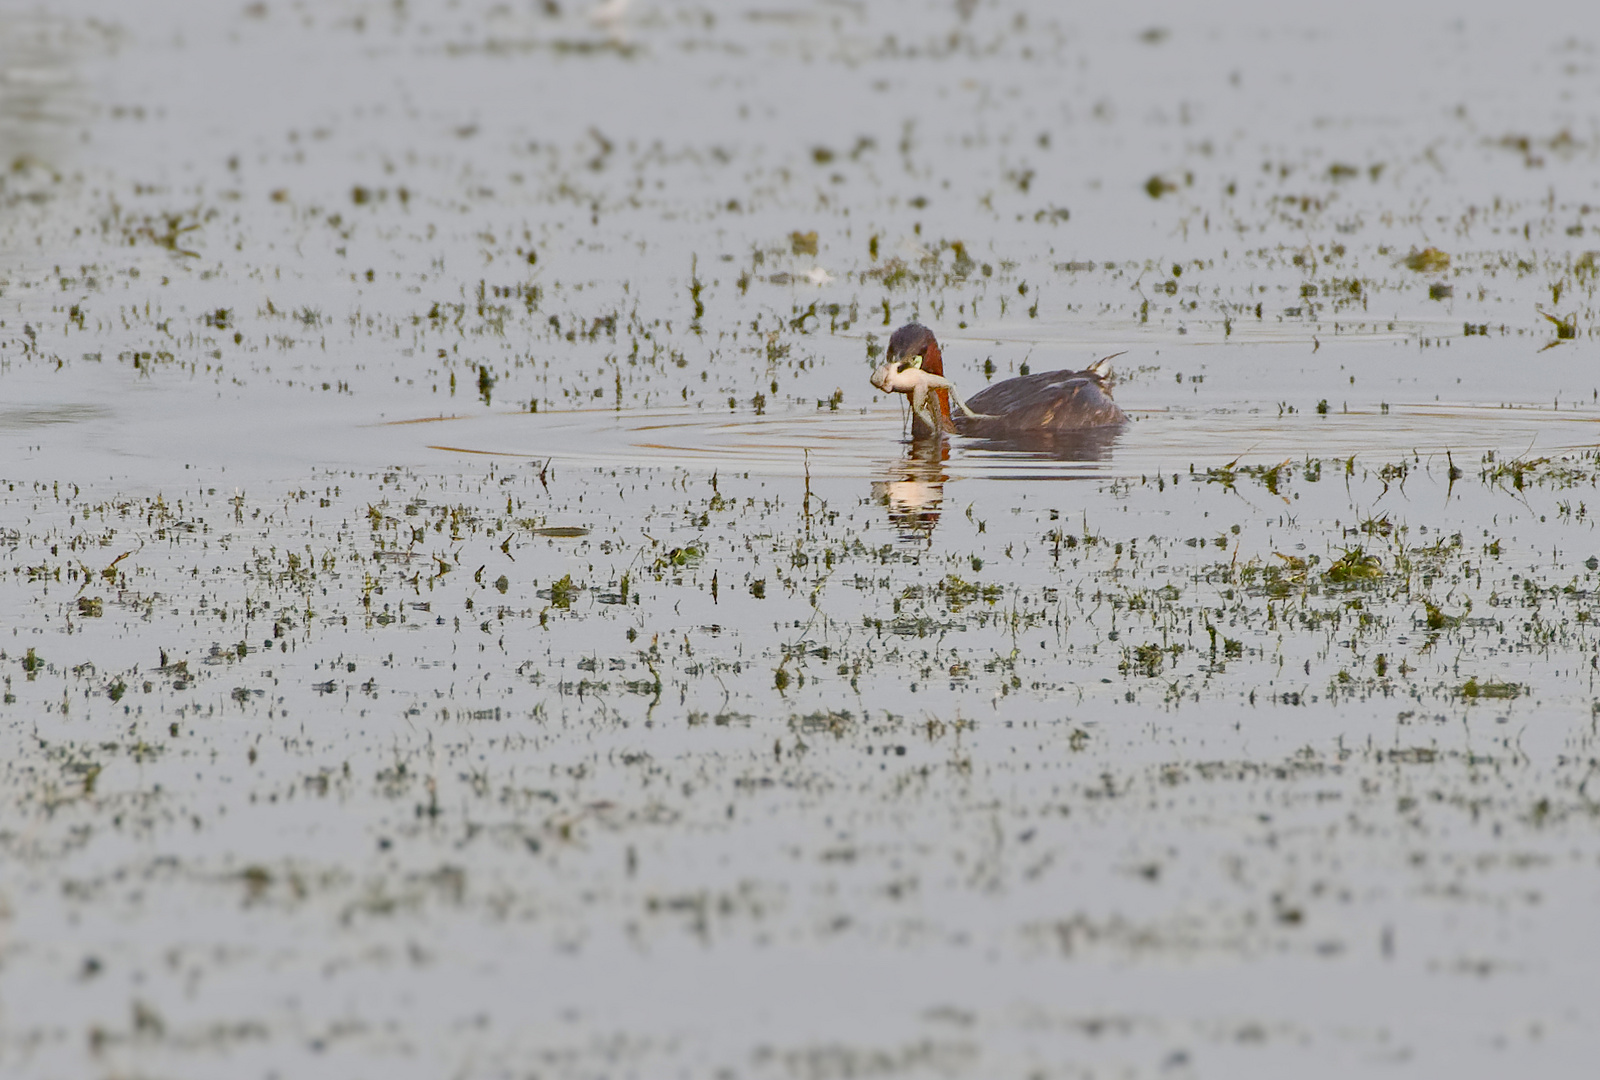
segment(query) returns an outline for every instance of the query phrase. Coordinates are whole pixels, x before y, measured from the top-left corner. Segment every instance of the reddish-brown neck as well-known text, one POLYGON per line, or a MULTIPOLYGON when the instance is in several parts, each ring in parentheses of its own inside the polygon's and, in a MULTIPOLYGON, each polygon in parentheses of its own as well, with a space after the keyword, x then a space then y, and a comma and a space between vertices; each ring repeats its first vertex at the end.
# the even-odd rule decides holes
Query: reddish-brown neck
MULTIPOLYGON (((930 334, 923 351, 922 370, 934 375, 944 377, 941 352, 937 343, 930 334)), ((937 399, 942 421, 942 427, 947 430, 954 430, 948 390, 940 389, 934 392, 937 399)))

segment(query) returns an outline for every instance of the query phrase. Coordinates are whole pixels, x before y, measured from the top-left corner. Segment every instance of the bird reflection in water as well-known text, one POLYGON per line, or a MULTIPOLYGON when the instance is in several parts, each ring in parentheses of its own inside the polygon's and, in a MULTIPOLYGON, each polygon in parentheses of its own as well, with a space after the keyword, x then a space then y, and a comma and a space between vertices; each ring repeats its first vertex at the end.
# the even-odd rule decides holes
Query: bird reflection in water
POLYGON ((899 532, 903 540, 928 539, 939 520, 944 487, 948 479, 945 467, 950 451, 947 441, 936 435, 915 438, 908 444, 905 456, 888 470, 894 478, 873 482, 872 489, 874 499, 887 507, 890 522, 899 532))
MULTIPOLYGON (((905 457, 887 468, 888 478, 872 483, 873 499, 886 507, 891 524, 898 530, 903 540, 929 540, 940 519, 945 485, 950 479, 947 468, 951 446, 950 441, 936 434, 914 436, 906 445, 905 457)), ((1121 425, 1064 432, 1024 432, 991 439, 976 438, 960 440, 969 460, 1003 468, 1006 461, 1052 461, 1094 463, 1108 460, 1125 427, 1121 425)), ((1053 480, 1087 478, 1093 474, 1090 470, 1079 475, 1056 473, 1046 475, 1053 480)))
POLYGON ((961 444, 966 448, 1008 457, 1069 462, 1100 462, 1108 460, 1117 441, 1125 431, 1125 424, 1059 432, 1037 431, 1014 432, 994 438, 965 438, 961 444))

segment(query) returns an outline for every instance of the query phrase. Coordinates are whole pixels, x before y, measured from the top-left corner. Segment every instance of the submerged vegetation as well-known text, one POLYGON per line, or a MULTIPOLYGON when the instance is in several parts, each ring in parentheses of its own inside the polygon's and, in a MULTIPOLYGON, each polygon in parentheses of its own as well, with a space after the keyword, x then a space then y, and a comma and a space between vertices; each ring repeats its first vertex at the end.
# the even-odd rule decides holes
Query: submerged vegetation
POLYGON ((1589 1006, 1544 992, 1588 977, 1600 803, 1592 780, 1600 705, 1600 550, 1588 501, 1599 484, 1594 137, 1566 116, 1593 51, 1579 28, 1387 33, 1129 27, 1036 4, 826 5, 785 10, 468 3, 217 7, 142 24, 119 9, 0 19, 0 752, 0 1071, 8 1076, 410 1072, 420 1075, 1020 1076, 1343 1070, 1402 1060, 1443 1075, 1593 1039, 1589 1006), (865 377, 897 325, 934 324, 958 387, 1080 364, 1117 350, 1128 428, 1091 450, 910 445, 865 377), (1281 994, 1286 978, 1335 987, 1312 1008, 1281 994), (1313 72, 1359 60, 1334 97, 1313 72), (1206 995, 1172 992, 1203 971, 1206 995))

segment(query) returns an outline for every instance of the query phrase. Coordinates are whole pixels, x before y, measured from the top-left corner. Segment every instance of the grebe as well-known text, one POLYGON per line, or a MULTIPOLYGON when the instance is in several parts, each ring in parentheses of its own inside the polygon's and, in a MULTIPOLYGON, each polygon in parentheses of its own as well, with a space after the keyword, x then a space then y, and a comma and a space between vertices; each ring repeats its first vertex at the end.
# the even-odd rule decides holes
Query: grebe
POLYGON ((1110 356, 1080 371, 1059 370, 1011 378, 983 389, 952 413, 950 402, 953 386, 943 375, 941 354, 936 338, 927 327, 914 323, 898 328, 890 338, 884 362, 872 373, 871 383, 882 391, 905 393, 912 401, 913 437, 925 437, 941 431, 992 439, 1050 436, 1118 426, 1127 418, 1110 396, 1110 356))

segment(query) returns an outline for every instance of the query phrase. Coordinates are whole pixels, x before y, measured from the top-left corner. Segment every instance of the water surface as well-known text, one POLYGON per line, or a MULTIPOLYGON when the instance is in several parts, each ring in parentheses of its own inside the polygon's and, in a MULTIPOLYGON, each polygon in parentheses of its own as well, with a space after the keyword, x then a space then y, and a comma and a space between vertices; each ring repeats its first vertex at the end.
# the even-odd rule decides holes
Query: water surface
POLYGON ((9 1075, 924 1076, 1566 1074, 1593 1057, 1596 663, 1596 258, 1596 39, 1571 6, 1150 7, 1111 17, 1040 4, 191 4, 78 2, 0 13, 0 1067, 9 1075), (1125 429, 1049 447, 908 443, 901 409, 866 383, 889 332, 914 318, 935 328, 957 386, 1117 357, 1125 429))

